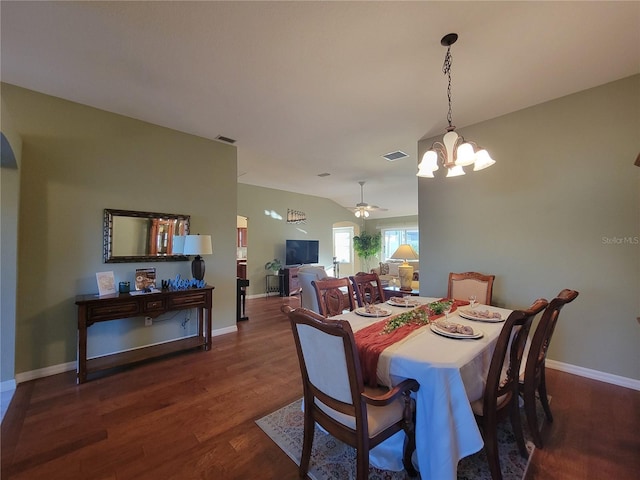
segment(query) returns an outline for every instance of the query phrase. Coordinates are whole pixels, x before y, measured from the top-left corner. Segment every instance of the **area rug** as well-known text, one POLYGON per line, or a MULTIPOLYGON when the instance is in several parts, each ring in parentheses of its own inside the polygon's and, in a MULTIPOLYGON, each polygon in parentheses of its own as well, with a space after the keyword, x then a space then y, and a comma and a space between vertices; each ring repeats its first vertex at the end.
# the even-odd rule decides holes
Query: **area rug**
MULTIPOLYGON (((312 453, 308 475, 312 480, 350 480, 356 478, 355 466, 356 460, 355 450, 316 427, 312 453)), ((301 454, 304 424, 300 399, 256 421, 258 426, 299 466, 301 454)), ((501 465, 504 480, 522 480, 526 472, 528 461, 520 456, 510 424, 507 420, 499 426, 498 436, 501 465)), ((458 480, 492 480, 484 450, 475 454, 464 458, 458 463, 458 480)), ((370 466, 369 480, 406 480, 406 472, 394 472, 380 469, 370 466)), ((526 445, 531 459, 534 447, 525 426, 524 431, 526 445)), ((523 416, 522 421, 527 422, 523 416)))

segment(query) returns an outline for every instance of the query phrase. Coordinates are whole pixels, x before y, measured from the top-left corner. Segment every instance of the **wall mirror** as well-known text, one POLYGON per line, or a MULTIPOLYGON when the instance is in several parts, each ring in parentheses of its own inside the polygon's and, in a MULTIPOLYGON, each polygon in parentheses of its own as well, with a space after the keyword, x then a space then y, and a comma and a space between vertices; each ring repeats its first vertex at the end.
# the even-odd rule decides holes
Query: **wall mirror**
POLYGON ((182 254, 173 254, 173 235, 189 235, 189 215, 159 213, 109 209, 104 209, 103 256, 104 263, 114 263, 160 261, 185 261, 189 258, 182 254))

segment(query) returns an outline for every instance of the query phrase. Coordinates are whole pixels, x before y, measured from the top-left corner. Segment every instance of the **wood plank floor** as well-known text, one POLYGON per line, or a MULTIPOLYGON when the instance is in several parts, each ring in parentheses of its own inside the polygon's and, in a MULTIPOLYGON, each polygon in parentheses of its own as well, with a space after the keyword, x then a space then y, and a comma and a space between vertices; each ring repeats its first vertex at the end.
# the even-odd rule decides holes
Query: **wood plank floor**
MULTIPOLYGON (((30 479, 90 480, 161 479, 297 479, 297 466, 254 424, 255 420, 302 396, 299 369, 289 325, 279 307, 290 299, 271 298, 247 300, 248 322, 240 322, 238 333, 214 337, 212 351, 180 354, 121 370, 77 386, 74 371, 19 384, 2 424, 1 437, 1 479, 6 480, 30 479)), ((640 392, 549 370, 548 383, 555 420, 545 433, 546 447, 535 452, 527 479, 550 479, 638 479, 640 468, 640 392)), ((291 302, 298 307, 298 299, 292 296, 291 302)))

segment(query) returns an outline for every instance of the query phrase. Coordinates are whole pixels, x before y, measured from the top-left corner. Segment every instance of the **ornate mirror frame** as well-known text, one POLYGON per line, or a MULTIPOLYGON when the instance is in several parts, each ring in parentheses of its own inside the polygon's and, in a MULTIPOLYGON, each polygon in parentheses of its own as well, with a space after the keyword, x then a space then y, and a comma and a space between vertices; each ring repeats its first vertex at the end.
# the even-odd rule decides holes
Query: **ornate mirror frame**
POLYGON ((125 263, 171 261, 188 261, 188 257, 182 254, 171 254, 173 235, 189 235, 189 228, 190 216, 188 215, 109 209, 104 209, 103 236, 103 263, 125 263), (126 219, 119 217, 126 217, 143 225, 135 235, 141 238, 145 244, 142 248, 146 249, 144 253, 130 251, 124 252, 118 252, 120 246, 116 245, 116 255, 114 255, 114 240, 118 237, 114 229, 114 223, 118 224, 126 219))

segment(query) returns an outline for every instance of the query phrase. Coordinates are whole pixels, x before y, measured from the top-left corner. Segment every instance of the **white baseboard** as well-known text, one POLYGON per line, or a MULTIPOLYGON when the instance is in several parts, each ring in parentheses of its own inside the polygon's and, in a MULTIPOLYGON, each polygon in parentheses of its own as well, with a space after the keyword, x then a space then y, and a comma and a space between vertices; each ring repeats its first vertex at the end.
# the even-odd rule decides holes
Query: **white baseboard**
MULTIPOLYGON (((603 372, 573 365, 562 362, 546 359, 546 366, 553 369, 607 383, 640 391, 640 380, 633 379, 603 372)), ((76 362, 74 361, 47 367, 17 374, 15 380, 9 380, 0 383, 0 392, 15 390, 17 384, 28 381, 77 369, 76 362)), ((217 336, 237 332, 237 325, 212 330, 212 336, 217 336)))
POLYGON ((212 336, 218 336, 230 333, 238 332, 238 328, 235 324, 232 326, 212 330, 212 336))
POLYGON ((24 382, 32 380, 62 373, 69 371, 76 370, 76 361, 60 364, 54 365, 47 367, 17 374, 16 375, 16 381, 18 384, 24 382))
POLYGON ((548 359, 547 359, 545 363, 547 367, 557 370, 587 378, 636 390, 640 390, 640 380, 633 379, 586 368, 573 365, 548 359))
MULTIPOLYGON (((13 389, 15 389, 15 384, 44 377, 75 370, 77 369, 77 361, 60 364, 51 366, 40 369, 30 371, 17 374, 15 381, 2 382, 1 386, 2 386, 4 392, 4 384, 6 383, 13 382, 13 389)), ((237 332, 237 325, 212 330, 212 336, 217 336, 237 332)))

